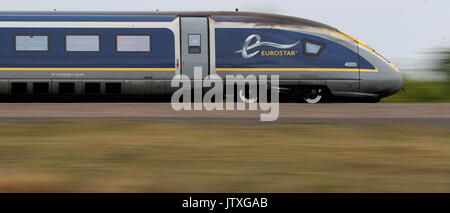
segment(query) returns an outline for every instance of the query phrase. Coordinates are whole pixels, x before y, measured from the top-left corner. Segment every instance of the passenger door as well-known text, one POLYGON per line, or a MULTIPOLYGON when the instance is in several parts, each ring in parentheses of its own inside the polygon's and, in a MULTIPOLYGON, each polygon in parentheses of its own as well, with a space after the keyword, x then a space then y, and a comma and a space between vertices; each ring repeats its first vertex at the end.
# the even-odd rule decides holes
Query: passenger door
POLYGON ((182 60, 181 69, 181 73, 190 77, 188 78, 194 79, 194 70, 202 71, 202 78, 209 74, 209 42, 208 25, 208 21, 207 17, 181 17, 181 62, 182 60))

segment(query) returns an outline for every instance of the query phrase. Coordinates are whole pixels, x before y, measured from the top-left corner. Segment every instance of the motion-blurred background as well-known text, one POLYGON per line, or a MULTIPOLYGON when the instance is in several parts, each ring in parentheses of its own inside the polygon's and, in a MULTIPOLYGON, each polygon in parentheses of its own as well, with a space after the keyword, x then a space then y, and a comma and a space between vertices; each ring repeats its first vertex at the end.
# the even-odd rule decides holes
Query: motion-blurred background
POLYGON ((220 0, 159 1, 145 0, 80 0, 74 1, 54 0, 17 0, 2 2, 0 11, 172 11, 183 10, 193 11, 230 10, 269 12, 312 19, 335 27, 366 42, 399 67, 406 79, 403 90, 381 102, 399 102, 403 104, 281 104, 279 121, 266 123, 259 122, 258 114, 252 117, 251 112, 174 112, 169 104, 141 103, 0 103, 0 192, 450 192, 450 80, 450 13, 449 0, 380 0, 376 1, 346 0, 285 0, 220 0))

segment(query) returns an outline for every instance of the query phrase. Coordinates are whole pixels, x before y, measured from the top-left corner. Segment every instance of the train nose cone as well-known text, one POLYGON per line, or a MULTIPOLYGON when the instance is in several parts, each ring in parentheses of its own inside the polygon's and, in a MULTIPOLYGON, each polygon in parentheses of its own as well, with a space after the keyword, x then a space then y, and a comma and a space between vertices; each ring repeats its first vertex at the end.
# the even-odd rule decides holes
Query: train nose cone
POLYGON ((390 88, 389 89, 387 96, 392 95, 396 93, 401 89, 402 89, 403 85, 403 78, 402 74, 397 68, 393 68, 392 75, 392 83, 390 88))
POLYGON ((395 82, 393 88, 391 89, 393 93, 395 93, 399 91, 401 88, 402 90, 403 84, 403 78, 402 73, 399 72, 401 71, 396 71, 397 75, 395 79, 395 82))

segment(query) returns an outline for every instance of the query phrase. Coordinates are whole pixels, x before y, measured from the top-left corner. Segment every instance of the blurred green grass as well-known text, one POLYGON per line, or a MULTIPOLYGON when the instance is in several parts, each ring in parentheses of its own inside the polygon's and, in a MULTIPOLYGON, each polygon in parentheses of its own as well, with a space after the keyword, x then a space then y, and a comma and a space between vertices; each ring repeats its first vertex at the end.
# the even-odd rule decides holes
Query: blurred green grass
POLYGON ((230 121, 191 120, 1 120, 0 125, 0 192, 450 192, 450 132, 447 124, 413 124, 404 122, 376 123, 353 123, 332 124, 308 122, 280 122, 267 124, 230 121))
POLYGON ((406 79, 403 87, 406 91, 400 90, 395 94, 389 97, 381 99, 381 103, 450 103, 450 81, 414 81, 406 79))
POLYGON ((403 77, 404 81, 403 87, 406 91, 400 91, 392 96, 382 99, 381 102, 386 103, 450 103, 450 50, 441 50, 434 53, 435 57, 435 61, 436 67, 430 71, 429 75, 432 76, 437 74, 431 72, 432 71, 443 74, 441 81, 424 81, 412 80, 405 76, 403 77))

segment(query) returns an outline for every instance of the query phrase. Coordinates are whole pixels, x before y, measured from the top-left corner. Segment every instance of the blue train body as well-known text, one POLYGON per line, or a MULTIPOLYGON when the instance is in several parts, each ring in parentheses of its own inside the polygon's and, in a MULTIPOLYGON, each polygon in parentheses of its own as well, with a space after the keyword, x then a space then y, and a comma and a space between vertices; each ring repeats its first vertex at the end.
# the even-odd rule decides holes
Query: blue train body
POLYGON ((49 35, 49 51, 46 53, 36 53, 18 52, 14 51, 14 42, 4 42, 0 51, 0 67, 126 67, 124 68, 132 67, 153 68, 151 67, 173 68, 175 59, 175 44, 173 32, 168 29, 164 28, 134 29, 114 28, 89 29, 69 28, 0 28, 0 41, 13 41, 16 34, 30 34, 49 35), (125 35, 132 34, 148 34, 152 36, 152 40, 157 41, 151 43, 152 51, 147 53, 119 53, 115 51, 115 38, 117 34, 121 34, 125 35), (83 53, 69 52, 65 51, 65 35, 100 35, 100 53, 83 53))
MULTIPOLYGON (((303 33, 274 29, 259 29, 221 28, 216 30, 215 34, 216 44, 216 68, 223 68, 241 67, 248 68, 294 68, 298 67, 307 68, 349 68, 344 66, 347 61, 358 61, 358 54, 346 47, 335 42, 316 36, 303 33), (245 59, 239 54, 230 54, 242 48, 242 43, 248 36, 254 34, 263 35, 262 40, 278 43, 286 43, 290 44, 298 42, 295 46, 285 51, 294 51, 295 54, 281 53, 274 56, 280 56, 268 61, 270 51, 280 51, 276 48, 268 46, 263 46, 258 49, 260 52, 256 56, 249 59, 245 59), (320 42, 326 45, 320 57, 313 57, 302 54, 302 40, 305 39, 320 42)), ((367 69, 374 69, 374 66, 372 65, 363 58, 361 58, 361 64, 360 68, 367 69)))

